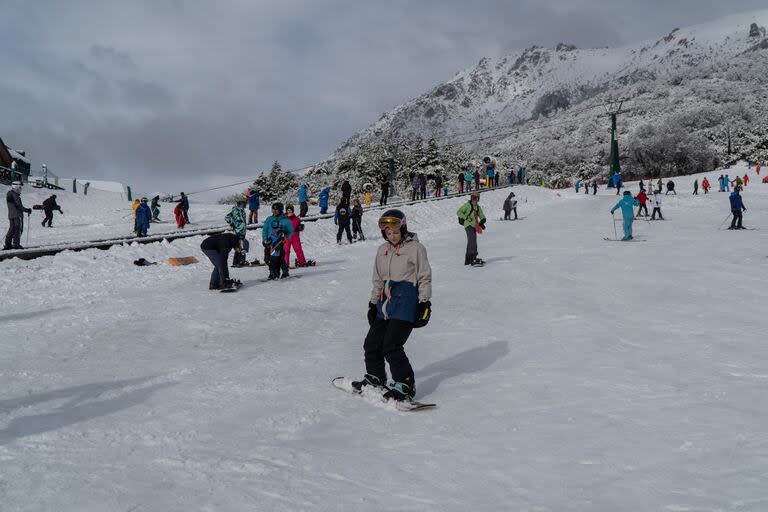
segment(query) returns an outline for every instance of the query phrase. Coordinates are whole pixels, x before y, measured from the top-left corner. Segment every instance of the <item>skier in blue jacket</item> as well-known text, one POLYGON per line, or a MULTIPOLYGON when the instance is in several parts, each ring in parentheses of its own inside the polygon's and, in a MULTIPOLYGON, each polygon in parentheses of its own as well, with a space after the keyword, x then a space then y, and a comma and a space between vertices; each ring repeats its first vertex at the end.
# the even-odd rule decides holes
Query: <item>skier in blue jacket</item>
POLYGON ((627 241, 632 239, 632 225, 634 217, 634 207, 639 205, 637 199, 633 198, 630 191, 625 191, 621 200, 611 209, 611 213, 614 214, 615 210, 621 208, 623 217, 623 228, 624 236, 621 241, 627 241))
POLYGON ((308 193, 306 184, 301 184, 298 190, 298 199, 300 207, 300 212, 299 217, 306 217, 308 210, 308 193))
POLYGON ((321 214, 326 214, 328 209, 330 196, 330 187, 325 187, 319 194, 319 205, 321 214))
POLYGON ((742 212, 746 210, 738 187, 736 187, 729 197, 730 204, 733 217, 730 227, 728 229, 732 230, 737 229, 747 229, 742 226, 742 212))
POLYGON ((249 213, 248 224, 254 223, 258 223, 258 212, 260 205, 260 200, 258 191, 255 185, 250 187, 248 198, 248 203, 249 213))

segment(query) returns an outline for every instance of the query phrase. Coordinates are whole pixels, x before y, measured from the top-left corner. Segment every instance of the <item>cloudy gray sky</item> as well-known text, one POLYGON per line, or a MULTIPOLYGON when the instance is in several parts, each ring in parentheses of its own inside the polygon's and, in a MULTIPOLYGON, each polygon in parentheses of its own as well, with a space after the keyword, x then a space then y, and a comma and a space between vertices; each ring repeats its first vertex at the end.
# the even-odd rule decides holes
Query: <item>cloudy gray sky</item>
POLYGON ((375 121, 382 113, 477 62, 483 56, 498 57, 534 44, 550 47, 563 40, 581 47, 616 46, 663 35, 673 28, 707 21, 736 12, 764 8, 766 0, 562 0, 558 1, 446 0, 219 0, 0 0, 0 61, 0 135, 9 146, 26 149, 36 170, 44 162, 58 175, 122 181, 142 190, 194 190, 257 174, 278 159, 285 168, 296 168, 323 159, 350 135, 375 121))

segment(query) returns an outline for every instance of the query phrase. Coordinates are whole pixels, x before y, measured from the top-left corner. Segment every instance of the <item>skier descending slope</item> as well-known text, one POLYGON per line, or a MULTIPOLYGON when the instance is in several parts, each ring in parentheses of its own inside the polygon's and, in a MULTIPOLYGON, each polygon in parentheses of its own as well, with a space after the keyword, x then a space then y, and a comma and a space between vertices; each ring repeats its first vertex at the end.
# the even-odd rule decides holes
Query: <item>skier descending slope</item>
POLYGON ((373 284, 367 315, 370 328, 364 342, 366 373, 363 379, 352 383, 353 388, 359 391, 366 386, 384 387, 387 382, 385 360, 389 365, 394 383, 384 394, 384 398, 400 401, 410 401, 415 395, 414 373, 403 348, 413 328, 426 326, 431 316, 431 286, 432 276, 426 250, 414 233, 408 232, 406 218, 402 211, 394 209, 385 211, 378 223, 385 242, 378 248, 374 263, 373 284))
POLYGON ((614 214, 615 210, 621 208, 623 217, 623 228, 624 236, 621 241, 632 240, 632 225, 634 218, 634 207, 639 205, 638 200, 633 198, 630 191, 624 191, 622 198, 611 210, 611 214, 614 214))
POLYGON ((457 212, 458 220, 459 224, 464 227, 467 237, 467 246, 465 254, 465 265, 482 266, 483 261, 477 257, 478 252, 477 247, 477 234, 481 234, 485 228, 485 216, 479 204, 479 200, 480 196, 479 192, 475 191, 470 195, 470 200, 459 208, 457 212))

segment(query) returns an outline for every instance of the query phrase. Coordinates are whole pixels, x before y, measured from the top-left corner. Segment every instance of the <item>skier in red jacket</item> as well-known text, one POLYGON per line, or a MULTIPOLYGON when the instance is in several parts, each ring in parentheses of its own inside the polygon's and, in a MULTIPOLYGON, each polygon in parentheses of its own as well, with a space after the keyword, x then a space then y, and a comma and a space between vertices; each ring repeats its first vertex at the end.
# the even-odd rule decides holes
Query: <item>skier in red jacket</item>
POLYGON ((639 203, 639 207, 638 212, 636 216, 639 217, 643 216, 647 217, 649 215, 648 212, 646 202, 648 198, 644 191, 642 189, 636 197, 639 203), (644 215, 640 214, 644 211, 644 215))
POLYGON ((710 187, 710 184, 707 178, 705 177, 702 182, 702 187, 704 191, 705 194, 707 194, 710 187))

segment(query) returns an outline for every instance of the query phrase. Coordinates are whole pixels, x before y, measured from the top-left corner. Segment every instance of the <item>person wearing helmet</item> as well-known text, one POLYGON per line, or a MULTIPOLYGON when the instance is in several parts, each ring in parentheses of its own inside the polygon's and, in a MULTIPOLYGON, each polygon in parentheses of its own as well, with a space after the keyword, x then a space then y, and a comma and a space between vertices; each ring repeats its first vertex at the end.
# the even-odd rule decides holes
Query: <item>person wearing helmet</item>
POLYGON ((413 329, 427 325, 431 315, 431 290, 432 274, 425 247, 418 240, 416 234, 408 232, 405 214, 401 211, 394 209, 383 212, 378 224, 385 242, 378 248, 375 258, 373 272, 373 286, 367 312, 369 329, 364 342, 364 352, 366 373, 362 380, 353 382, 352 386, 360 392, 364 386, 383 387, 385 399, 410 400, 415 396, 414 372, 403 347, 413 329), (387 386, 385 362, 389 364, 393 385, 387 386))
POLYGON ((247 222, 245 210, 246 200, 244 197, 240 197, 230 211, 225 217, 225 221, 233 232, 238 237, 241 242, 242 251, 234 252, 232 267, 241 267, 246 265, 246 248, 247 244, 246 237, 246 232, 247 222))
POLYGON ((269 280, 289 277, 289 269, 285 259, 285 240, 290 238, 294 232, 291 222, 284 216, 284 205, 280 202, 275 202, 272 206, 272 215, 265 219, 262 230, 263 243, 265 250, 265 262, 267 262, 269 267, 269 280))
POLYGON ((477 257, 477 234, 482 233, 485 228, 486 218, 479 204, 479 200, 480 196, 479 192, 475 191, 470 194, 470 200, 459 208, 457 212, 458 220, 459 224, 463 226, 465 230, 467 238, 467 245, 465 255, 465 265, 481 266, 484 262, 477 257))
POLYGON ((348 199, 343 196, 339 204, 336 209, 334 217, 334 223, 338 226, 337 239, 337 243, 341 245, 342 236, 345 231, 348 240, 350 244, 353 243, 352 235, 350 230, 351 212, 348 199))
POLYGON ((14 181, 6 196, 9 224, 9 228, 6 235, 3 250, 16 249, 24 249, 20 244, 20 239, 23 228, 23 213, 31 214, 32 210, 23 206, 20 194, 22 187, 22 183, 18 181, 14 181))

